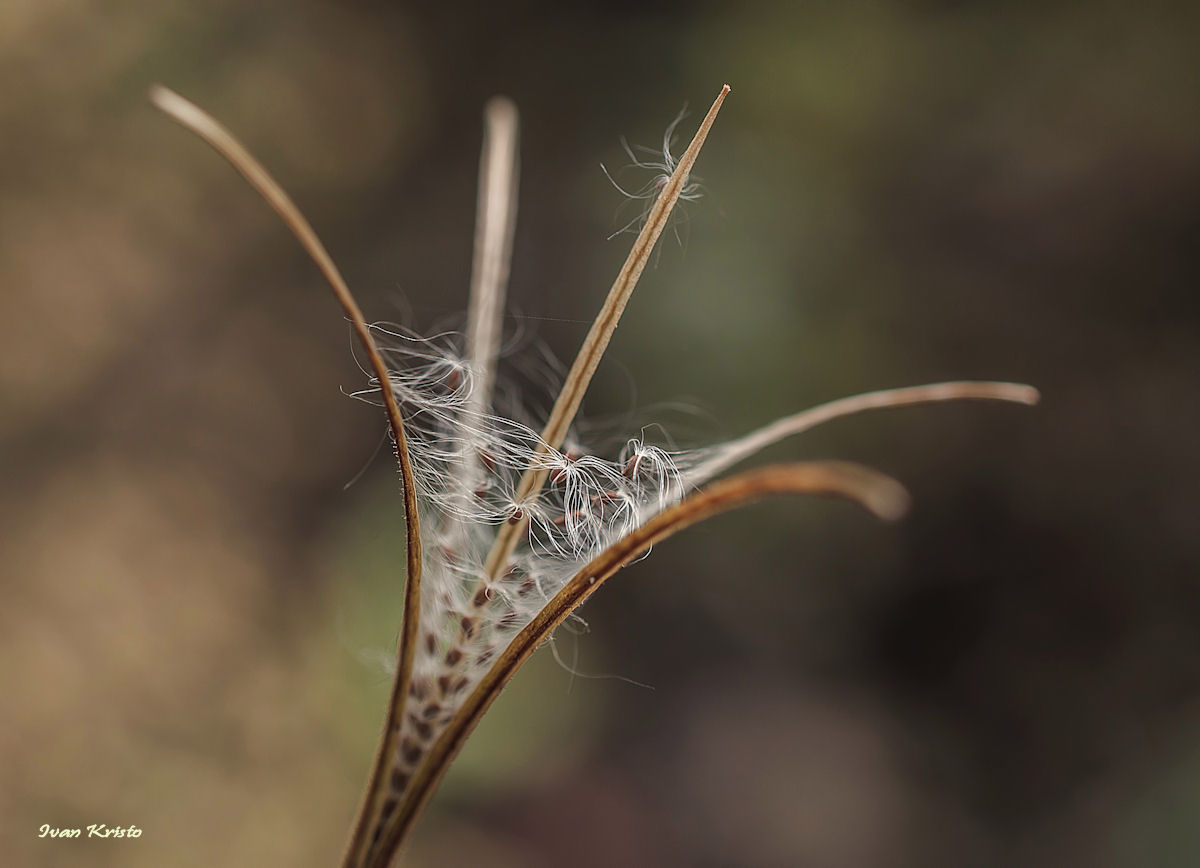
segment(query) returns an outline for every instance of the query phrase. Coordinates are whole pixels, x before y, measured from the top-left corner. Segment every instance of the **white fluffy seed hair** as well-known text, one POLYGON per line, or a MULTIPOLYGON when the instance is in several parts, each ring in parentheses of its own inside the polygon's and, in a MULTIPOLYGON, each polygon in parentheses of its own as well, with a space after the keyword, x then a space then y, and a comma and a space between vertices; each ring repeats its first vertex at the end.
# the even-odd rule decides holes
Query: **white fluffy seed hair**
MULTIPOLYGON (((679 499, 699 481, 685 477, 708 452, 673 450, 647 440, 644 434, 629 438, 613 457, 600 457, 574 437, 560 449, 547 446, 534 426, 531 413, 519 407, 505 407, 503 412, 477 410, 477 373, 463 355, 464 337, 447 332, 427 339, 394 327, 372 327, 391 372, 388 384, 405 413, 409 455, 414 470, 425 537, 423 635, 413 676, 430 682, 449 674, 458 690, 439 703, 441 712, 452 713, 458 697, 485 671, 494 653, 533 618, 576 572, 606 547, 679 499), (528 524, 502 575, 491 577, 484 566, 499 527, 522 520, 528 524), (521 477, 531 466, 548 472, 547 484, 534 499, 518 498, 521 477)), ((380 384, 375 382, 355 396, 377 402, 380 384)))
MULTIPOLYGON (((612 186, 629 202, 640 203, 640 211, 618 229, 608 236, 607 240, 641 228, 649 217, 653 205, 673 175, 678 165, 678 160, 673 153, 673 141, 677 127, 688 115, 686 104, 667 127, 662 138, 661 147, 657 149, 639 145, 631 146, 625 137, 620 138, 621 146, 629 161, 617 174, 636 173, 639 180, 634 184, 620 182, 602 162, 600 168, 612 186)), ((704 187, 701 178, 690 174, 678 193, 678 202, 684 203, 700 200, 704 194, 704 187)), ((680 221, 686 220, 686 212, 678 205, 671 215, 672 229, 677 241, 681 241, 678 229, 680 221)))

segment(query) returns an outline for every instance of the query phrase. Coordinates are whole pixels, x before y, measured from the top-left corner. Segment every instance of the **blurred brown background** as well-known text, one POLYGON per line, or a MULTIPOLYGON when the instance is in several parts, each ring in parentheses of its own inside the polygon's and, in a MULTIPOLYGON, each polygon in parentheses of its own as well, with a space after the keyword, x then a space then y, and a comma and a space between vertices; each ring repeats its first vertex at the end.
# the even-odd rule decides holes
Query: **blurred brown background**
POLYGON ((1199 17, 1191 3, 505 4, 26 2, 0 4, 0 683, 0 842, 6 866, 334 865, 377 737, 402 584, 400 503, 378 413, 340 393, 361 386, 346 326, 311 265, 262 204, 217 156, 147 106, 146 87, 163 81, 214 112, 270 166, 311 218, 373 317, 428 328, 460 312, 467 286, 481 105, 493 92, 509 93, 523 110, 523 177, 509 324, 571 356, 624 255, 629 236, 604 240, 630 217, 597 165, 622 166, 619 135, 653 146, 686 100, 696 116, 726 80, 735 88, 696 170, 709 190, 634 298, 585 410, 642 425, 660 414, 628 410, 681 398, 704 413, 665 413, 681 442, 731 436, 791 410, 853 392, 957 377, 1027 380, 1045 391, 1042 407, 950 405, 849 419, 772 450, 772 457, 847 457, 883 468, 911 485, 916 508, 894 528, 824 501, 764 505, 686 533, 622 575, 585 611, 590 633, 560 635, 555 649, 568 668, 638 681, 573 677, 544 650, 496 706, 440 792, 411 850, 411 866, 1176 866, 1200 864, 1200 513, 1196 225, 1200 225, 1199 17), (36 830, 102 822, 143 828, 135 841, 44 841, 36 830))

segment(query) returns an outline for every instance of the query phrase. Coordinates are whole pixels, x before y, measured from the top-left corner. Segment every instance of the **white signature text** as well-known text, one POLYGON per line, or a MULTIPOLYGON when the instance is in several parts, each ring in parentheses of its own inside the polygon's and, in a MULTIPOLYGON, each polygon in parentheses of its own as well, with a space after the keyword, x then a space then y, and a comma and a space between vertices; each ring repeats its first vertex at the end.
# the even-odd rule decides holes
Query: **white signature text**
MULTIPOLYGON (((91 824, 86 827, 87 837, 114 838, 139 838, 142 834, 142 830, 134 825, 126 827, 110 827, 104 824, 91 824)), ((46 823, 40 827, 38 837, 65 838, 80 838, 84 830, 77 828, 55 828, 46 823)))

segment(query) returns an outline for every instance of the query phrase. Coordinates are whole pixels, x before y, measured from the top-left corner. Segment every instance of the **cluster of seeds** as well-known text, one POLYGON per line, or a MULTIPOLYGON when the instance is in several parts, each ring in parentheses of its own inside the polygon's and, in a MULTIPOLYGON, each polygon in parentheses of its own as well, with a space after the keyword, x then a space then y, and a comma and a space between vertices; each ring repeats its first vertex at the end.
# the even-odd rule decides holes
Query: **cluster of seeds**
MULTIPOLYGON (((681 498, 687 486, 686 472, 700 454, 670 451, 639 438, 629 439, 612 460, 589 453, 572 437, 562 449, 548 448, 520 407, 507 407, 505 416, 478 410, 471 399, 476 377, 461 353, 459 336, 448 332, 428 339, 399 328, 373 328, 389 367, 389 385, 404 412, 406 438, 415 480, 424 539, 421 632, 390 785, 399 795, 431 744, 500 651, 589 560, 650 517, 681 498), (487 571, 487 561, 498 531, 506 525, 523 526, 517 547, 499 570, 487 571), (531 498, 518 499, 520 478, 530 467, 546 472, 546 484, 531 498)), ((377 382, 359 396, 378 396, 377 382)))

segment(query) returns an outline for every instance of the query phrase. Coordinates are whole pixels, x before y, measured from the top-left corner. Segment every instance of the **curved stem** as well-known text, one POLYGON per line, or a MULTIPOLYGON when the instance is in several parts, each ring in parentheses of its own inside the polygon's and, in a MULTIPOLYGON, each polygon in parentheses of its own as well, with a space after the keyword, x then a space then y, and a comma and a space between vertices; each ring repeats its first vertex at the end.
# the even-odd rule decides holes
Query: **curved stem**
POLYGON ((689 470, 684 476, 689 484, 700 484, 776 442, 836 419, 870 410, 958 400, 998 400, 1030 405, 1036 404, 1040 397, 1038 390, 1031 386, 1017 383, 986 381, 954 381, 870 392, 835 400, 780 419, 749 434, 712 449, 712 456, 689 470))
POLYGON ((379 814, 388 759, 395 751, 396 735, 410 685, 420 609, 421 545, 415 486, 398 402, 389 384, 389 373, 356 300, 315 231, 285 191, 227 129, 201 109, 172 90, 156 85, 148 93, 151 103, 224 156, 274 210, 317 265, 349 319, 380 386, 400 472, 405 507, 407 574, 396 676, 380 746, 346 853, 346 865, 360 860, 369 843, 368 834, 379 814))

